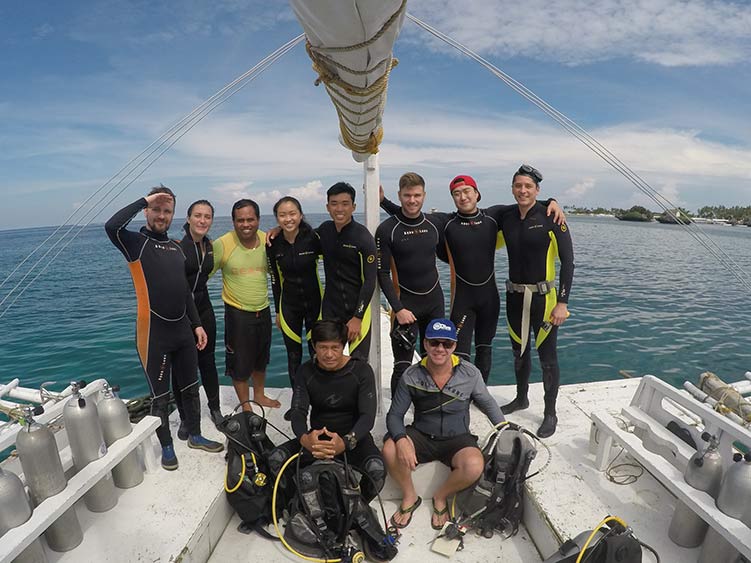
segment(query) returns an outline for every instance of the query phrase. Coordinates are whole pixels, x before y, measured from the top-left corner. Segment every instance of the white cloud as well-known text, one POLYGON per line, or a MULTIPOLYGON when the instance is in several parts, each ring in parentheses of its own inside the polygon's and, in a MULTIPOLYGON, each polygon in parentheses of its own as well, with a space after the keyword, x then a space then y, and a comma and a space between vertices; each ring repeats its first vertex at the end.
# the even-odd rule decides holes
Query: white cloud
POLYGON ((216 201, 220 203, 231 204, 239 199, 246 198, 252 199, 259 204, 273 204, 284 196, 291 196, 297 198, 301 203, 312 202, 322 202, 325 198, 322 189, 323 183, 319 180, 312 180, 301 186, 289 188, 282 188, 264 191, 254 191, 250 189, 254 182, 238 182, 223 184, 210 189, 216 194, 216 201))
POLYGON ((563 200, 574 202, 583 200, 584 196, 591 192, 596 187, 596 182, 594 178, 587 178, 575 183, 572 187, 564 191, 561 196, 563 200))
MULTIPOLYGON (((408 7, 416 16, 480 53, 508 57, 522 56, 574 65, 624 57, 666 66, 728 65, 745 61, 751 54, 751 9, 748 4, 705 0, 559 0, 552 2, 545 0, 530 0, 523 2, 508 0, 416 0, 408 7)), ((426 35, 415 36, 414 25, 404 25, 410 40, 425 41, 426 35)), ((434 48, 444 50, 448 48, 432 39, 427 39, 434 48)))

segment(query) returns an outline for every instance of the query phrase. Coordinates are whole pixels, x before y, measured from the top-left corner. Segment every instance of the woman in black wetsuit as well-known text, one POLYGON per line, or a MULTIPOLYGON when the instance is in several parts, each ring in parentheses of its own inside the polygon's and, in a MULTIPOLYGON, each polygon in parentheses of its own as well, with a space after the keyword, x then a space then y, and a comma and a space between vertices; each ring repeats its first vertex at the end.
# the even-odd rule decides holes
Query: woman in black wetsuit
MULTIPOLYGON (((184 227, 185 235, 179 243, 186 257, 185 271, 201 321, 208 338, 207 346, 198 353, 198 364, 202 382, 207 398, 211 418, 215 425, 223 418, 220 409, 218 374, 215 361, 216 321, 207 286, 208 277, 214 266, 212 243, 207 235, 213 222, 214 208, 208 200, 198 200, 190 205, 184 227)), ((173 386, 177 406, 181 416, 181 423, 178 433, 178 438, 187 440, 187 429, 183 426, 182 403, 178 388, 173 386)))
POLYGON ((281 230, 280 235, 275 237, 267 250, 268 261, 276 312, 276 325, 282 332, 288 356, 288 373, 291 386, 294 387, 294 375, 302 362, 303 348, 303 339, 307 341, 309 354, 312 358, 314 353, 310 338, 310 331, 313 325, 320 317, 321 309, 322 289, 318 274, 318 262, 321 252, 320 241, 317 234, 305 220, 300 203, 295 197, 285 196, 274 205, 273 211, 281 230))

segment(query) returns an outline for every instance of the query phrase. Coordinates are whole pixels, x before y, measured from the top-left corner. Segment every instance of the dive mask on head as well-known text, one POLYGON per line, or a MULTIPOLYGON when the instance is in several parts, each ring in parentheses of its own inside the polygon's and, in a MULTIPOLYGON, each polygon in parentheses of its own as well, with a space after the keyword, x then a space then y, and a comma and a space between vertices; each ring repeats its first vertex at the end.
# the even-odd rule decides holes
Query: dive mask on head
POLYGON ((543 176, 538 170, 531 166, 526 164, 522 164, 518 170, 516 174, 519 175, 526 175, 530 177, 538 184, 543 181, 543 176))
POLYGON ((415 331, 411 330, 412 324, 403 325, 396 323, 390 335, 393 342, 402 349, 406 351, 410 351, 414 349, 416 342, 416 336, 415 331))

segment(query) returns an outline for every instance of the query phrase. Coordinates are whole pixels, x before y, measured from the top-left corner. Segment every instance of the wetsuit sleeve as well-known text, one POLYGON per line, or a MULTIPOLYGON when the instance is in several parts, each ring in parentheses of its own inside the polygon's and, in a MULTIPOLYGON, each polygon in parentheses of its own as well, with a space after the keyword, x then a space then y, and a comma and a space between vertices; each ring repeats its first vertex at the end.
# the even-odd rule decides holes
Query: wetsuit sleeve
POLYGON ((391 216, 396 215, 401 209, 401 207, 387 198, 385 197, 380 203, 380 207, 385 211, 391 216))
POLYGON ((187 284, 187 278, 186 280, 186 311, 191 324, 192 329, 202 326, 202 325, 195 301, 189 286, 187 284))
POLYGON ((358 362, 361 366, 358 372, 358 416, 351 430, 357 440, 360 439, 371 431, 375 423, 377 404, 374 373, 370 365, 364 362, 358 362))
POLYGON ((406 427, 404 423, 404 417, 410 406, 412 401, 408 386, 405 381, 406 372, 399 380, 386 419, 386 424, 388 432, 391 437, 395 442, 406 435, 406 427))
POLYGON ((555 238, 558 256, 561 264, 559 279, 559 288, 557 298, 558 302, 564 303, 568 303, 569 296, 572 284, 575 265, 574 258, 573 245, 568 225, 564 223, 563 225, 557 225, 553 224, 552 231, 555 238))
POLYGON ((281 291, 281 282, 280 275, 277 269, 278 265, 273 250, 273 243, 271 248, 267 250, 267 255, 268 269, 272 290, 276 313, 279 314, 279 306, 281 291))
POLYGON ((475 385, 471 395, 472 400, 477 406, 488 418, 493 425, 503 422, 505 418, 495 399, 490 394, 484 381, 478 369, 476 371, 475 385))
POLYGON ((130 204, 114 214, 105 224, 105 230, 109 238, 112 242, 123 254, 128 262, 132 262, 138 260, 141 246, 143 243, 143 238, 139 233, 127 230, 126 227, 138 212, 146 208, 148 204, 145 198, 141 198, 135 202, 130 204))
POLYGON ((375 239, 378 255, 378 281, 382 291, 395 313, 401 311, 404 307, 399 298, 395 287, 391 277, 391 267, 392 259, 390 234, 389 229, 391 221, 381 223, 376 231, 376 235, 375 239))
POLYGON ((359 246, 363 280, 355 310, 353 317, 362 319, 373 295, 375 288, 378 274, 376 260, 376 247, 374 238, 364 229, 359 246))
POLYGON ((304 370, 306 369, 304 365, 297 369, 295 376, 295 384, 291 404, 290 415, 290 419, 292 430, 297 438, 299 439, 309 431, 308 424, 308 413, 310 405, 310 398, 308 392, 304 370))

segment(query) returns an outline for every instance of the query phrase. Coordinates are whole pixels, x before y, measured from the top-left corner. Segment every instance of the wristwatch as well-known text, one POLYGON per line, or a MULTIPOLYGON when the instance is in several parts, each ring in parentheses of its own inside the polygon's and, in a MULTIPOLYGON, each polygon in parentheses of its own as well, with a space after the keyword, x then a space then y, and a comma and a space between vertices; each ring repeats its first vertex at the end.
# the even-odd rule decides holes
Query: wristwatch
POLYGON ((346 450, 350 451, 354 449, 357 445, 357 439, 353 431, 343 436, 344 441, 346 450))

